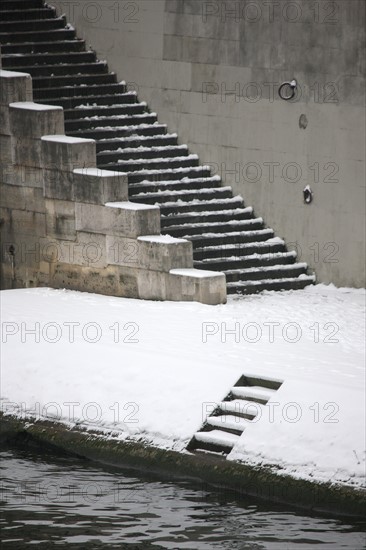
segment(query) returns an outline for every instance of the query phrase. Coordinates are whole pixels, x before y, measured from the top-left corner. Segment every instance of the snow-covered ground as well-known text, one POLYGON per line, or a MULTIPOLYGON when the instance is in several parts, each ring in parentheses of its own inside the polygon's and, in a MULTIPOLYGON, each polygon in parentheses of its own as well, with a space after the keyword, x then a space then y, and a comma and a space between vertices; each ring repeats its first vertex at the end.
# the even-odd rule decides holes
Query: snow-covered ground
POLYGON ((261 417, 250 423, 228 456, 229 460, 280 467, 280 472, 314 480, 329 480, 356 486, 364 484, 365 460, 365 297, 364 290, 338 289, 332 286, 318 285, 301 291, 274 293, 230 299, 226 305, 212 307, 196 303, 152 302, 60 290, 36 289, 2 291, 1 296, 2 320, 2 408, 7 413, 22 415, 31 410, 36 417, 49 417, 72 425, 77 423, 106 431, 110 437, 140 439, 163 448, 182 451, 216 404, 223 399, 242 374, 257 374, 285 381, 264 408, 261 417))

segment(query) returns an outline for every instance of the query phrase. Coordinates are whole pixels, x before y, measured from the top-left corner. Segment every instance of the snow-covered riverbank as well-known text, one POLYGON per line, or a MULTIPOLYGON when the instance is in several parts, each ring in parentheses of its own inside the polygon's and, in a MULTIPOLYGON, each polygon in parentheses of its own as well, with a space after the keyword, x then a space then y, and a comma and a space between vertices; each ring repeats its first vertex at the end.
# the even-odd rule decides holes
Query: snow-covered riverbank
POLYGON ((260 375, 285 381, 259 417, 249 424, 227 459, 255 465, 272 465, 282 473, 305 479, 336 482, 359 487, 364 483, 365 461, 365 295, 363 291, 319 285, 304 290, 230 299, 227 305, 213 307, 195 303, 149 302, 59 290, 35 289, 5 291, 1 293, 2 325, 2 407, 4 412, 21 416, 49 417, 69 425, 79 424, 102 430, 116 438, 142 440, 165 449, 183 451, 194 433, 199 429, 214 404, 220 402, 242 374, 260 375))

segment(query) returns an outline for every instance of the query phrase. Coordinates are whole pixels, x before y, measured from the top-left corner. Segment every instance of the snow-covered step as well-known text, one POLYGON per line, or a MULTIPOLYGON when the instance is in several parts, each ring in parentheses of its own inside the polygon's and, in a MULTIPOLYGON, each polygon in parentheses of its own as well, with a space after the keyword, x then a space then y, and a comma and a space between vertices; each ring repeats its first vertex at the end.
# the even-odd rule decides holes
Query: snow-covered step
POLYGON ((32 74, 32 78, 41 77, 50 77, 75 76, 79 76, 82 70, 86 72, 90 75, 100 75, 108 73, 108 65, 104 62, 96 61, 89 63, 66 63, 51 65, 44 65, 40 64, 33 66, 23 65, 25 66, 17 66, 16 70, 20 72, 28 72, 32 74))
POLYGON ((257 280, 268 278, 295 278, 307 271, 307 263, 294 263, 287 265, 280 264, 269 266, 258 267, 243 269, 229 270, 225 272, 227 282, 230 283, 242 281, 257 280))
POLYGON ((12 67, 14 71, 16 67, 37 66, 68 63, 74 64, 75 63, 87 63, 96 62, 96 54, 92 51, 86 51, 82 52, 73 52, 61 53, 57 52, 53 53, 26 53, 22 54, 18 53, 2 54, 2 64, 3 68, 12 67))
POLYGON ((21 17, 17 20, 5 20, 1 16, 0 23, 0 33, 22 33, 33 32, 38 29, 42 32, 43 31, 47 31, 63 29, 65 28, 65 19, 62 17, 58 17, 29 19, 25 19, 21 17))
POLYGON ((200 211, 211 210, 209 211, 221 210, 227 208, 240 208, 244 207, 244 200, 239 196, 231 197, 227 198, 206 200, 204 199, 194 199, 190 201, 182 201, 168 202, 161 206, 161 213, 165 216, 182 213, 188 213, 192 210, 200 212, 200 211))
MULTIPOLYGON (((88 129, 112 127, 120 127, 140 124, 153 124, 157 121, 157 117, 155 113, 150 113, 145 112, 138 114, 127 114, 112 116, 94 116, 81 118, 73 120, 65 120, 65 128, 66 132, 88 129)), ((97 76, 103 76, 102 74, 97 76)))
POLYGON ((178 201, 184 198, 188 200, 198 197, 206 197, 212 199, 218 198, 217 199, 229 197, 232 193, 231 188, 227 187, 221 187, 223 188, 209 189, 202 189, 190 191, 180 191, 178 192, 170 191, 158 193, 141 193, 135 196, 130 197, 130 201, 151 204, 158 204, 166 202, 171 202, 174 198, 178 201))
POLYGON ((193 154, 180 157, 168 157, 146 158, 139 158, 126 160, 122 159, 115 163, 110 163, 104 164, 98 162, 98 167, 108 170, 113 170, 122 171, 127 173, 134 172, 138 172, 144 170, 158 170, 162 171, 176 169, 196 167, 198 166, 199 162, 198 156, 193 154))
POLYGON ((264 408, 263 410, 264 405, 247 400, 243 399, 234 399, 232 400, 224 401, 219 404, 220 411, 224 414, 231 414, 243 418, 250 420, 254 419, 258 415, 263 414, 264 408))
POLYGON ((243 399, 249 401, 254 401, 262 404, 266 404, 269 400, 276 392, 276 390, 265 388, 258 386, 235 386, 231 388, 230 394, 235 398, 243 399))
POLYGON ((97 142, 97 153, 106 150, 113 150, 127 148, 147 147, 176 146, 177 144, 177 134, 173 133, 165 133, 167 134, 153 136, 133 134, 126 136, 121 136, 110 139, 102 139, 97 142))
POLYGON ((6 32, 0 32, 0 43, 5 44, 31 42, 49 42, 56 41, 75 40, 75 30, 71 29, 63 28, 48 30, 38 31, 30 31, 14 32, 10 31, 6 32))
POLYGON ((218 236, 214 234, 191 235, 190 238, 194 244, 194 258, 205 262, 219 260, 228 258, 246 256, 255 253, 270 253, 280 251, 285 251, 284 242, 272 242, 274 232, 270 227, 263 229, 242 232, 234 231, 224 233, 218 236))
POLYGON ((238 208, 234 210, 210 211, 211 210, 199 212, 194 211, 176 215, 161 216, 161 221, 162 227, 166 228, 179 224, 195 223, 202 222, 200 223, 214 222, 228 222, 236 220, 246 220, 251 218, 253 214, 253 209, 249 207, 247 208, 238 208))
MULTIPOLYGON (((185 145, 178 145, 148 146, 141 146, 137 147, 120 147, 114 150, 108 150, 108 149, 98 152, 97 157, 98 164, 101 163, 115 163, 121 160, 148 158, 175 158, 184 156, 188 156, 188 147, 185 145)), ((138 188, 142 190, 144 185, 142 182, 138 188)), ((148 184, 153 190, 153 183, 147 183, 148 184)), ((145 184, 145 190, 147 190, 145 184)))
POLYGON ((54 76, 51 78, 47 76, 34 77, 32 81, 33 83, 33 89, 49 87, 50 88, 71 85, 79 86, 86 85, 99 85, 116 83, 116 75, 112 73, 92 74, 85 73, 83 74, 68 74, 60 76, 54 76))
POLYGON ((98 140, 103 139, 109 139, 123 136, 127 137, 131 135, 135 135, 154 136, 166 134, 166 125, 162 124, 142 124, 116 127, 96 127, 92 129, 88 129, 73 131, 68 131, 67 135, 98 140))
POLYGON ((298 290, 315 283, 315 276, 303 274, 298 277, 294 278, 270 279, 269 278, 261 280, 236 282, 227 284, 227 290, 228 294, 252 294, 264 291, 265 290, 298 290))
POLYGON ((32 41, 26 42, 12 43, 2 44, 1 50, 3 54, 39 53, 62 52, 60 53, 71 52, 80 52, 85 51, 86 47, 85 41, 80 39, 74 38, 75 39, 31 42, 32 41))
POLYGON ((69 121, 81 119, 84 117, 89 121, 89 117, 100 116, 107 116, 121 115, 126 116, 146 114, 146 104, 143 102, 136 102, 134 103, 118 104, 110 106, 110 105, 85 106, 72 107, 74 108, 64 110, 65 120, 69 121))
POLYGON ((206 450, 217 453, 228 454, 232 449, 237 442, 240 436, 230 433, 224 432, 220 430, 214 430, 207 432, 198 432, 194 434, 193 442, 191 446, 192 450, 197 448, 206 450))
POLYGON ((239 435, 243 432, 250 421, 234 415, 221 415, 215 416, 208 417, 206 421, 206 425, 216 429, 226 431, 229 433, 234 433, 235 435, 239 435))
POLYGON ((239 232, 258 230, 263 227, 263 222, 262 218, 254 218, 252 219, 237 220, 218 222, 188 223, 177 225, 171 225, 162 229, 162 234, 168 234, 175 237, 180 237, 187 238, 191 235, 196 236, 200 234, 215 233, 229 232, 235 229, 239 232))
POLYGON ((82 104, 82 102, 87 100, 88 97, 94 97, 99 94, 108 94, 109 96, 114 94, 119 95, 126 93, 126 87, 124 84, 112 82, 113 83, 100 83, 99 85, 91 84, 87 86, 86 85, 74 83, 73 85, 69 85, 39 88, 33 90, 34 101, 45 102, 46 100, 59 99, 75 99, 82 104))
POLYGON ((209 177, 196 177, 192 178, 184 177, 180 179, 176 179, 159 181, 154 181, 153 178, 136 183, 129 183, 129 193, 130 197, 143 193, 151 193, 169 190, 172 191, 183 191, 213 187, 221 187, 221 179, 217 176, 211 176, 209 177))
MULTIPOLYGON (((194 261, 194 266, 199 269, 225 271, 235 269, 240 269, 244 267, 259 267, 280 264, 293 264, 296 256, 296 252, 276 252, 268 254, 255 253, 247 256, 238 257, 234 256, 229 258, 207 261, 194 261)), ((228 288, 235 288, 236 282, 227 284, 228 288)))

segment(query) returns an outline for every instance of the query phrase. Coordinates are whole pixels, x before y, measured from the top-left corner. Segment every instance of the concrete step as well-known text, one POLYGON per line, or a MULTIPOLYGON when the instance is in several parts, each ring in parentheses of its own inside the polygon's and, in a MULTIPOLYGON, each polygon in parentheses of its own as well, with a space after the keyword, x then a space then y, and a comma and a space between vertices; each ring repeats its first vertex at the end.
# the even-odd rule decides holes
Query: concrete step
MULTIPOLYGON (((214 260, 221 260, 237 258, 241 258, 255 254, 272 254, 276 252, 286 252, 286 248, 284 243, 268 243, 268 241, 260 241, 258 242, 255 241, 247 243, 234 244, 219 246, 212 246, 204 248, 195 248, 193 252, 193 258, 198 261, 211 259, 214 260)), ((249 274, 247 278, 252 278, 249 274)))
POLYGON ((241 435, 247 426, 249 421, 234 415, 220 415, 208 417, 206 421, 206 425, 202 431, 209 431, 213 429, 224 431, 236 435, 241 435), (207 429, 210 428, 210 430, 207 429))
POLYGON ((98 162, 98 167, 108 170, 114 170, 134 174, 135 172, 149 170, 170 170, 186 168, 197 167, 199 163, 199 159, 195 154, 182 157, 164 158, 145 158, 126 160, 119 160, 118 163, 113 163, 103 164, 98 162))
POLYGON ((0 11, 17 10, 22 10, 42 8, 44 7, 44 0, 1 0, 0 7, 0 11))
POLYGON ((129 195, 131 198, 141 193, 154 193, 168 191, 183 191, 206 188, 213 187, 219 187, 217 177, 216 175, 211 177, 201 178, 186 178, 168 181, 147 181, 145 180, 141 182, 129 185, 129 195))
POLYGON ((112 128, 102 128, 87 130, 68 131, 67 135, 92 139, 99 140, 116 138, 140 135, 147 136, 154 136, 166 134, 167 129, 165 124, 139 124, 136 125, 112 128))
POLYGON ((39 41, 35 42, 31 41, 25 41, 17 43, 9 44, 2 43, 1 50, 3 54, 14 54, 19 53, 23 54, 28 53, 43 53, 58 52, 62 53, 73 52, 84 52, 86 47, 85 41, 77 38, 64 40, 62 38, 58 40, 44 41, 39 41))
POLYGON ((16 70, 20 72, 26 72, 31 74, 32 78, 41 77, 46 77, 67 76, 72 75, 81 76, 83 73, 93 75, 102 75, 108 73, 108 65, 104 62, 95 62, 93 63, 83 63, 81 64, 77 63, 71 64, 73 63, 54 65, 45 65, 25 66, 9 67, 9 70, 16 70))
POLYGON ((243 419, 249 420, 253 420, 257 415, 263 414, 264 410, 264 405, 243 399, 235 399, 231 400, 227 400, 223 401, 218 405, 218 409, 219 413, 226 415, 231 414, 243 419))
POLYGON ((294 290, 300 290, 311 284, 315 284, 315 279, 313 276, 301 275, 297 278, 267 279, 256 281, 243 281, 239 283, 227 283, 227 290, 228 294, 254 294, 265 291, 294 290))
POLYGON ((229 398, 238 399, 243 399, 247 401, 252 401, 264 405, 273 397, 277 390, 273 390, 259 386, 245 386, 241 387, 239 386, 235 386, 230 389, 229 398))
MULTIPOLYGON (((120 149, 113 151, 102 151, 97 154, 98 163, 105 164, 112 162, 115 163, 119 160, 139 159, 143 155, 145 159, 160 158, 171 158, 184 156, 188 156, 188 147, 184 145, 182 146, 171 146, 149 147, 127 148, 120 149)), ((144 184, 137 184, 134 190, 136 193, 136 188, 142 191, 144 188, 144 184)), ((151 183, 151 190, 154 190, 154 185, 151 183)))
MULTIPOLYGON (((226 272, 227 270, 242 269, 254 267, 263 267, 280 264, 294 264, 295 258, 291 252, 274 252, 270 254, 263 254, 257 253, 250 255, 230 259, 214 260, 208 262, 194 261, 194 267, 198 269, 218 271, 226 272)), ((240 290, 241 283, 228 283, 227 285, 229 293, 236 293, 236 289, 240 290), (229 292, 230 287, 232 292, 229 292)))
MULTIPOLYGON (((153 179, 157 182, 175 180, 180 180, 185 177, 190 178, 205 178, 210 177, 210 167, 201 166, 186 167, 171 169, 167 168, 160 170, 140 170, 130 174, 128 179, 129 183, 138 183, 144 181, 153 179)), ((168 191, 164 191, 156 193, 141 193, 130 198, 135 202, 138 202, 141 197, 159 202, 159 198, 164 196, 168 200, 170 196, 172 200, 193 200, 192 196, 198 199, 198 193, 211 192, 210 188, 206 190, 202 189, 197 192, 197 198, 192 191, 193 190, 168 191)), ((223 188, 228 192, 232 193, 231 187, 223 188)), ((206 199, 209 198, 207 194, 206 199)))
POLYGON ((16 67, 23 67, 23 70, 26 70, 26 67, 43 66, 52 66, 66 63, 69 64, 83 64, 96 62, 96 54, 92 51, 85 51, 83 52, 51 53, 33 53, 18 54, 2 54, 2 62, 3 68, 8 68, 12 67, 14 71, 16 67))
POLYGON ((162 228, 162 233, 174 237, 188 238, 191 234, 196 236, 201 234, 214 233, 221 234, 227 232, 233 231, 234 227, 236 231, 244 232, 249 231, 258 230, 263 228, 263 221, 261 217, 257 219, 237 220, 229 222, 208 222, 189 224, 176 225, 162 228))
POLYGON ((239 196, 218 200, 204 200, 195 199, 191 201, 166 203, 160 207, 161 213, 163 216, 167 216, 186 213, 193 211, 218 211, 224 208, 244 208, 244 200, 239 196))
POLYGON ((139 135, 132 135, 128 137, 120 137, 112 139, 99 140, 97 143, 97 153, 107 150, 112 151, 121 148, 135 148, 141 145, 145 147, 152 146, 150 147, 173 146, 177 145, 178 140, 176 134, 166 134, 164 135, 147 136, 139 135))
POLYGON ((253 254, 255 250, 264 253, 271 253, 275 248, 284 252, 285 248, 283 241, 277 243, 273 243, 269 240, 273 238, 274 234, 272 228, 266 228, 262 229, 242 232, 238 231, 233 231, 220 234, 213 233, 190 235, 189 239, 192 241, 193 245, 194 258, 198 261, 210 262, 234 257, 235 258, 248 254, 253 254))
MULTIPOLYGON (((184 194, 184 199, 192 200, 198 197, 205 198, 209 200, 213 200, 217 199, 219 200, 223 198, 229 198, 232 194, 231 188, 223 187, 224 188, 210 189, 204 189, 193 191, 189 191, 184 194)), ((165 193, 163 191, 162 193, 150 194, 143 194, 135 196, 130 198, 131 202, 143 203, 150 204, 164 204, 164 202, 170 202, 173 197, 172 192, 165 193)), ((176 200, 182 200, 182 191, 177 196, 176 200)))
POLYGON ((230 433, 224 432, 220 430, 214 430, 206 432, 198 432, 194 434, 193 440, 188 450, 204 449, 208 451, 217 453, 228 454, 232 449, 238 440, 240 436, 230 433))
POLYGON ((103 96, 94 96, 90 95, 62 98, 45 98, 41 100, 46 104, 63 106, 65 117, 69 117, 67 111, 72 112, 77 109, 82 109, 82 107, 88 107, 97 109, 99 100, 102 104, 100 107, 115 106, 122 106, 133 105, 137 103, 137 95, 133 92, 129 92, 125 93, 119 93, 103 96))
POLYGON ((232 283, 244 281, 252 281, 270 278, 278 279, 285 278, 296 278, 303 274, 306 274, 307 270, 307 264, 303 263, 295 263, 288 265, 275 265, 258 268, 244 269, 230 270, 225 272, 227 283, 232 283))
POLYGON ((45 100, 56 99, 62 99, 75 98, 82 103, 83 99, 98 93, 114 94, 122 94, 126 93, 126 88, 123 84, 115 83, 94 85, 94 84, 87 86, 78 84, 78 83, 71 85, 65 85, 65 81, 58 87, 52 87, 38 88, 33 90, 35 101, 41 102, 45 102, 45 100))
POLYGON ((229 210, 197 211, 188 212, 184 214, 166 216, 162 215, 161 218, 161 223, 162 227, 167 228, 172 225, 192 223, 221 222, 229 222, 235 220, 245 220, 253 218, 253 209, 249 207, 247 208, 238 208, 233 210, 229 210))
POLYGON ((33 89, 38 88, 54 88, 72 86, 79 86, 84 85, 89 86, 89 92, 91 87, 95 87, 97 90, 101 84, 116 84, 116 75, 113 73, 107 73, 105 74, 94 74, 68 75, 47 77, 47 76, 33 78, 33 89))
POLYGON ((48 19, 38 18, 34 20, 6 20, 1 17, 0 22, 0 33, 15 33, 13 34, 28 32, 34 32, 38 30, 41 32, 46 31, 65 28, 66 23, 65 18, 61 17, 55 17, 48 19))
POLYGON ((71 131, 84 130, 96 128, 131 126, 131 125, 144 124, 153 124, 158 121, 155 113, 150 113, 144 112, 139 114, 109 116, 97 116, 88 118, 88 117, 72 120, 65 120, 65 129, 67 132, 71 131))
POLYGON ((111 106, 105 105, 76 107, 64 110, 65 120, 71 121, 72 120, 80 120, 84 118, 97 117, 111 117, 121 115, 130 115, 147 113, 146 108, 146 103, 142 102, 142 103, 135 102, 135 103, 120 104, 111 106))
POLYGON ((41 31, 7 32, 0 32, 0 43, 3 44, 13 43, 36 42, 48 42, 57 41, 57 42, 69 40, 75 40, 75 30, 71 29, 64 28, 55 29, 41 31))
POLYGON ((0 17, 2 21, 21 21, 41 19, 50 19, 56 16, 56 12, 55 8, 48 6, 49 7, 44 7, 32 9, 3 9, 4 2, 1 2, 0 7, 0 17))

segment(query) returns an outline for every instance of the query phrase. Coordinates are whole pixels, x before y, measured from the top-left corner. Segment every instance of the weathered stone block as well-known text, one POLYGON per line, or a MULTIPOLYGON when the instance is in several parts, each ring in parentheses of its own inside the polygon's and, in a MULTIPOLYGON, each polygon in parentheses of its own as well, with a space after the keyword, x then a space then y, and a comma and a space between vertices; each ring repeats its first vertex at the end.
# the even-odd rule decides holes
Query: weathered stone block
POLYGON ((42 160, 41 143, 40 139, 34 139, 26 137, 11 137, 12 147, 12 151, 13 163, 16 165, 28 166, 37 168, 41 168, 42 164, 42 160))
POLYGON ((123 201, 128 201, 128 176, 120 172, 109 171, 96 168, 87 168, 83 169, 77 169, 73 171, 73 201, 103 205, 108 202, 123 201))
POLYGON ((19 165, 15 165, 8 163, 9 164, 0 165, 0 181, 9 185, 17 185, 15 186, 24 185, 29 187, 42 188, 43 190, 43 177, 41 168, 19 165))
MULTIPOLYGON (((12 148, 11 137, 6 135, 0 135, 0 164, 11 164, 12 162, 12 148)), ((0 121, 0 128, 1 126, 1 119, 0 121)))
POLYGON ((33 97, 32 86, 32 80, 30 74, 10 71, 0 69, 0 104, 7 105, 14 102, 32 101, 33 97))
POLYGON ((116 265, 147 270, 167 272, 174 268, 193 267, 193 260, 192 243, 186 240, 180 239, 176 239, 166 236, 143 236, 136 239, 127 238, 123 238, 107 235, 107 260, 108 264, 116 265))
POLYGON ((72 172, 63 171, 59 170, 55 170, 43 169, 44 197, 52 199, 57 199, 67 201, 73 200, 73 194, 72 190, 73 182, 73 176, 72 172))
POLYGON ((170 271, 170 276, 167 280, 167 286, 166 299, 176 301, 197 301, 205 304, 212 305, 222 304, 226 303, 226 279, 224 273, 193 269, 175 269, 170 271))
POLYGON ((44 237, 46 235, 46 231, 45 214, 30 211, 14 209, 11 212, 11 223, 12 227, 16 234, 23 235, 28 235, 44 237))
POLYGON ((107 236, 93 233, 79 232, 77 234, 77 241, 73 245, 73 257, 71 263, 83 266, 95 268, 103 268, 107 266, 106 247, 106 237, 107 236))
POLYGON ((47 236, 55 239, 74 240, 76 239, 75 221, 75 207, 74 203, 66 201, 46 199, 45 201, 46 213, 46 220, 47 236))
POLYGON ((153 271, 140 269, 137 274, 138 276, 138 295, 139 299, 158 300, 166 300, 166 274, 160 271, 153 271))
POLYGON ((90 232, 101 233, 114 236, 123 236, 133 238, 143 235, 156 235, 160 234, 160 210, 158 206, 143 205, 126 202, 117 202, 115 203, 107 203, 106 206, 100 206, 88 204, 75 203, 76 229, 90 232))
POLYGON ((16 103, 10 103, 10 126, 12 134, 16 137, 27 137, 40 138, 46 135, 62 134, 64 131, 64 115, 62 107, 38 104, 31 102, 20 102, 16 103))
POLYGON ((94 140, 88 139, 78 138, 62 135, 42 135, 41 141, 42 143, 42 155, 44 168, 51 170, 58 170, 71 171, 80 168, 96 167, 96 144, 94 140))
POLYGON ((137 239, 139 246, 139 250, 140 266, 145 269, 156 271, 161 271, 168 272, 172 269, 177 268, 193 268, 193 250, 191 242, 183 239, 177 239, 167 236, 142 236, 137 239))

